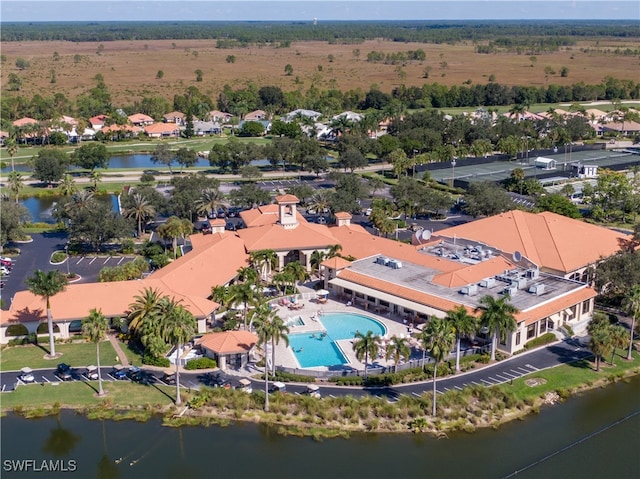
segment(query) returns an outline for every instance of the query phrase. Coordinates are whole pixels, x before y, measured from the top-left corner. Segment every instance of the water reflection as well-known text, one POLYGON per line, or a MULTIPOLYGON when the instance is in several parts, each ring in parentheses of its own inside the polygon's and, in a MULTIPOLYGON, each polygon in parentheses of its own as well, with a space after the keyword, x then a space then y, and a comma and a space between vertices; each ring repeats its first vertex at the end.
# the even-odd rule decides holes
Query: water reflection
MULTIPOLYGON (((53 209, 58 201, 63 197, 59 195, 50 195, 52 196, 30 197, 19 202, 27 208, 33 222, 42 222, 52 224, 57 223, 53 215, 53 209)), ((107 195, 97 195, 93 196, 97 201, 110 202, 113 211, 118 211, 118 200, 116 195, 109 194, 107 195)))
POLYGON ((43 452, 51 454, 56 457, 65 457, 70 456, 73 451, 82 438, 82 436, 74 434, 72 430, 63 428, 61 422, 61 417, 59 413, 56 417, 57 427, 51 430, 49 435, 42 448, 43 452))

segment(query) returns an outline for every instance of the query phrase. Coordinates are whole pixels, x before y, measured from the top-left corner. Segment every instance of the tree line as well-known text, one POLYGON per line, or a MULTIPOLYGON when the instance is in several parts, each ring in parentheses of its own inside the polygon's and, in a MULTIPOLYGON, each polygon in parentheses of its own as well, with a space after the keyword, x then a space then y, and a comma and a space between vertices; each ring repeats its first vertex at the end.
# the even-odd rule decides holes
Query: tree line
POLYGON ((285 92, 280 87, 267 85, 260 87, 253 83, 237 88, 225 84, 216 97, 211 97, 192 85, 183 93, 175 93, 172 102, 158 95, 149 95, 128 105, 113 105, 109 88, 100 76, 96 76, 96 86, 72 100, 60 92, 50 96, 35 93, 30 99, 17 93, 4 96, 0 109, 3 129, 10 128, 11 121, 24 117, 30 117, 42 121, 49 121, 61 115, 77 116, 86 119, 99 114, 110 115, 109 123, 127 122, 126 116, 111 114, 118 108, 127 114, 144 113, 160 121, 165 113, 177 110, 203 119, 214 108, 240 117, 259 108, 271 114, 281 114, 297 109, 312 109, 329 116, 348 110, 373 110, 467 107, 495 107, 515 104, 530 105, 541 103, 576 102, 582 101, 636 99, 640 98, 640 82, 607 77, 597 84, 587 84, 580 82, 569 85, 550 84, 545 86, 511 86, 493 82, 485 84, 448 86, 437 83, 426 83, 421 87, 400 85, 387 94, 374 86, 368 92, 361 89, 342 91, 335 89, 322 90, 312 85, 307 91, 298 90, 285 92))
POLYGON ((316 25, 311 22, 218 22, 214 21, 154 22, 43 22, 38 24, 17 22, 3 23, 0 41, 55 41, 90 42, 123 40, 202 39, 233 39, 242 44, 265 44, 298 41, 320 41, 353 43, 378 38, 388 39, 398 42, 449 43, 471 40, 478 41, 497 37, 506 38, 518 37, 529 38, 574 36, 581 37, 605 36, 609 37, 636 38, 640 35, 635 21, 589 21, 585 20, 549 21, 440 21, 401 21, 374 22, 368 21, 352 22, 324 21, 316 25))

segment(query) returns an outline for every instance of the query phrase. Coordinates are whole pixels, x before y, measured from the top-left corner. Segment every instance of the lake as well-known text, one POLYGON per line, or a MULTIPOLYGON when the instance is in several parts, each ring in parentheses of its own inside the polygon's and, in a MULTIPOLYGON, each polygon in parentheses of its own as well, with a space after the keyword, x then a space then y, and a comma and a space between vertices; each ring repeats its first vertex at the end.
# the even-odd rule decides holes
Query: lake
POLYGON ((620 383, 585 393, 558 406, 543 408, 539 414, 506 425, 496 430, 483 430, 470 434, 462 433, 450 434, 448 439, 435 439, 428 436, 408 434, 357 434, 348 439, 331 439, 317 442, 309 438, 285 437, 277 434, 272 427, 253 425, 237 425, 226 428, 204 427, 164 428, 158 419, 141 424, 130 421, 91 421, 71 412, 63 412, 60 416, 31 420, 9 415, 2 419, 2 478, 114 477, 125 478, 294 478, 316 479, 341 478, 502 478, 519 471, 517 478, 580 479, 612 477, 623 478, 639 477, 640 457, 637 453, 640 413, 639 409, 640 377, 627 383, 620 383), (44 460, 51 460, 60 467, 74 467, 76 472, 12 472, 17 460, 34 459, 38 465, 44 460))
MULTIPOLYGON (((52 215, 52 210, 55 204, 60 200, 61 196, 56 195, 54 196, 30 197, 19 202, 27 208, 31 216, 32 222, 42 222, 51 224, 55 224, 56 222, 52 215)), ((99 201, 110 202, 113 211, 118 211, 118 200, 117 195, 109 194, 94 196, 99 201)))

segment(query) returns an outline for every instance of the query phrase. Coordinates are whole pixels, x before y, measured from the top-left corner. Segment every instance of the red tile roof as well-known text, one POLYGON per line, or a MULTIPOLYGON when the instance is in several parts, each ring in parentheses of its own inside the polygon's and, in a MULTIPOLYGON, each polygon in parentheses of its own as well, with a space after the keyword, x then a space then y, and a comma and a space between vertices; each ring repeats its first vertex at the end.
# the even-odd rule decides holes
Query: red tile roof
POLYGON ((457 237, 481 242, 509 253, 518 251, 542 268, 568 273, 597 262, 600 258, 612 255, 620 249, 619 240, 628 236, 609 229, 548 212, 536 214, 517 210, 438 231, 435 236, 452 238, 457 237))
POLYGON ((144 131, 148 134, 179 134, 180 130, 178 126, 174 123, 155 123, 144 127, 144 131))
POLYGON ((197 343, 217 354, 232 354, 245 353, 251 350, 257 343, 259 338, 253 333, 246 331, 226 331, 228 332, 211 333, 205 334, 197 343))
POLYGON ((276 195, 275 200, 278 204, 283 203, 287 203, 285 204, 292 203, 299 203, 300 200, 294 195, 290 194, 286 194, 284 195, 277 196, 276 195))
POLYGON ((330 230, 325 226, 312 224, 301 222, 295 228, 287 229, 278 224, 259 226, 239 230, 237 234, 245 243, 247 251, 255 251, 269 249, 278 251, 300 249, 323 249, 330 245, 339 243, 331 234, 330 230))
POLYGON ((346 212, 338 212, 333 215, 337 218, 335 219, 351 219, 352 217, 352 215, 350 213, 346 212))
POLYGON ((586 300, 596 297, 598 295, 591 287, 585 287, 549 302, 541 305, 525 312, 520 312, 515 315, 517 323, 524 321, 526 326, 539 320, 550 316, 565 309, 581 303, 586 300))

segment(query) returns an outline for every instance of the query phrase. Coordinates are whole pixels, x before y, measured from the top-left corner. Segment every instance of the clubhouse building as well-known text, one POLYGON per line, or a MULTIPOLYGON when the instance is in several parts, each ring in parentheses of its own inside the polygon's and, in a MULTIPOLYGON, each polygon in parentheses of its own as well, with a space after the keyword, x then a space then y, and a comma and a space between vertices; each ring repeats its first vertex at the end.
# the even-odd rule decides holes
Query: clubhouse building
MULTIPOLYGON (((296 260, 310 271, 314 252, 328 253, 336 244, 341 246, 340 255, 324 260, 320 268, 323 285, 333 299, 343 300, 374 314, 385 315, 393 319, 419 324, 434 316, 443 317, 448 311, 461 305, 474 315, 481 297, 509 295, 510 301, 517 309, 517 328, 498 346, 506 353, 518 352, 529 340, 568 324, 577 332, 586 326, 593 311, 596 293, 588 283, 588 272, 601 258, 616 254, 624 234, 548 212, 536 214, 516 210, 437 232, 417 231, 411 245, 373 235, 360 226, 351 223, 351 214, 337 212, 335 225, 328 226, 309 223, 297 210, 298 198, 292 195, 282 195, 275 198, 276 203, 241 212, 241 216, 248 228, 225 232, 223 220, 212 221, 212 234, 195 234, 190 237, 193 250, 142 280, 105 283, 69 284, 65 290, 50 299, 57 336, 65 338, 79 330, 81 321, 94 307, 116 322, 127 315, 129 306, 145 288, 154 288, 179 300, 197 319, 199 333, 204 333, 215 320, 219 305, 210 299, 212 287, 234 283, 240 268, 248 265, 251 252, 273 250, 277 256, 277 270, 296 260)), ((3 311, 0 323, 0 344, 14 337, 35 332, 46 319, 46 306, 44 300, 28 291, 20 291, 14 296, 9 311, 3 311)))

